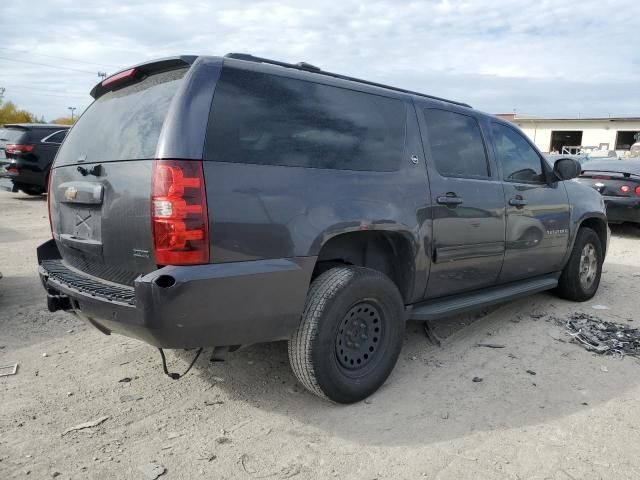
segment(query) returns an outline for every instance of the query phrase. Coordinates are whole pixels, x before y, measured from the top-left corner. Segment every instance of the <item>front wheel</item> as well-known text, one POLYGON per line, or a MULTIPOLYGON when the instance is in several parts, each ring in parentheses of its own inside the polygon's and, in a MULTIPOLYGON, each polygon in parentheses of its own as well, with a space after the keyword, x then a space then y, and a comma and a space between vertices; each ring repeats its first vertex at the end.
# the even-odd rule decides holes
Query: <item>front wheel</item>
POLYGON ((405 318, 402 298, 395 284, 383 274, 377 271, 360 267, 342 266, 329 269, 314 280, 309 291, 301 322, 289 341, 288 349, 291 366, 299 382, 312 393, 339 403, 353 403, 364 399, 377 390, 385 381, 394 367, 401 349, 404 334, 405 318))
POLYGON ((603 259, 603 250, 600 239, 594 230, 584 227, 578 231, 574 246, 569 260, 562 273, 558 283, 557 291, 560 297, 571 300, 581 302, 591 299, 595 294, 599 286, 601 276, 603 259))

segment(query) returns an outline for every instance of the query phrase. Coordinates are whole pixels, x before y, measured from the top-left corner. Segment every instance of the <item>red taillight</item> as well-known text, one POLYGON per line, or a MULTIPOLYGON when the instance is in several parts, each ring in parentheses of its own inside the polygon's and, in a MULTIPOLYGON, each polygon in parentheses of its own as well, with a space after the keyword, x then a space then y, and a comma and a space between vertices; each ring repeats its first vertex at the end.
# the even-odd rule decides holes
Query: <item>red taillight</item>
POLYGON ((203 264, 209 262, 208 219, 202 161, 172 160, 156 160, 154 163, 151 208, 156 262, 161 265, 203 264))
POLYGON ((48 213, 50 228, 52 236, 53 236, 52 216, 51 207, 51 197, 53 194, 53 192, 51 188, 53 182, 52 181, 54 173, 54 169, 51 169, 48 176, 47 197, 47 203, 48 213))
POLYGON ((135 67, 130 69, 126 70, 116 74, 106 79, 101 83, 102 87, 112 87, 120 83, 122 83, 132 79, 136 76, 136 71, 135 67))
POLYGON ((19 173, 18 168, 16 163, 13 163, 6 167, 6 172, 10 175, 16 175, 19 173))
POLYGON ((635 194, 638 196, 640 196, 640 185, 636 187, 635 190, 635 194))
POLYGON ((5 152, 8 153, 12 154, 25 153, 29 153, 33 151, 33 145, 25 144, 6 144, 5 147, 5 152))
POLYGON ((620 188, 621 192, 625 193, 629 193, 631 191, 631 187, 627 185, 622 185, 620 188))

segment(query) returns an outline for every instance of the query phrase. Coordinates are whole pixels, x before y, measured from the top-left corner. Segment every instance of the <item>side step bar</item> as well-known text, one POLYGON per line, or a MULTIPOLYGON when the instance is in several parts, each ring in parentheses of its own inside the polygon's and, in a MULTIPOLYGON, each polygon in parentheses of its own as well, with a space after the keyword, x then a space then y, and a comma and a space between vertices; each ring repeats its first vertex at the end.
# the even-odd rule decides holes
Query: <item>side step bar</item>
POLYGON ((514 282, 480 291, 461 294, 449 297, 422 302, 408 307, 408 319, 417 320, 427 321, 458 314, 499 303, 512 300, 551 289, 557 287, 559 273, 522 281, 514 282))

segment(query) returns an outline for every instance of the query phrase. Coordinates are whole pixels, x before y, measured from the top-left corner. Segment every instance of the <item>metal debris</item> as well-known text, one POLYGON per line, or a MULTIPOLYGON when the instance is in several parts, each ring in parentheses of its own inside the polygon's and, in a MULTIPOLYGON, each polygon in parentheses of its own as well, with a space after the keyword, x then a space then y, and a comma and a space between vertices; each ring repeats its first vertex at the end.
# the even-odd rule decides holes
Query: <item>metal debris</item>
POLYGON ((0 366, 0 376, 8 376, 16 374, 18 365, 18 362, 13 362, 15 363, 0 366))
POLYGON ((594 316, 582 313, 574 313, 569 318, 565 326, 572 338, 572 341, 579 343, 587 350, 595 353, 620 357, 629 356, 640 358, 640 330, 612 322, 604 321, 594 316))
POLYGON ((473 377, 472 381, 476 383, 482 382, 483 380, 483 378, 479 377, 473 377))
POLYGON ((487 343, 479 343, 475 345, 477 346, 475 347, 483 347, 495 349, 499 349, 506 348, 506 345, 487 343))
POLYGON ((94 427, 102 423, 111 417, 107 416, 104 416, 95 420, 86 422, 67 429, 61 435, 65 435, 70 432, 84 429, 94 427))

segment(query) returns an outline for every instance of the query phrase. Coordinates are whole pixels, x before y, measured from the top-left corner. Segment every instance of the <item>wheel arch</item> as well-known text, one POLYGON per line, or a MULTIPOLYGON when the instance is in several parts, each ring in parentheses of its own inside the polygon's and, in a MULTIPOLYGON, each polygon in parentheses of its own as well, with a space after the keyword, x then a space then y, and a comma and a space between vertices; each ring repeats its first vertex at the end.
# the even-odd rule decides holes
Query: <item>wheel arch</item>
POLYGON ((366 231, 351 231, 338 234, 328 239, 321 245, 313 272, 312 279, 335 265, 355 265, 373 269, 381 272, 388 276, 398 288, 405 304, 410 303, 412 299, 415 279, 415 246, 409 235, 399 231, 379 230, 368 230, 366 231))
MULTIPOLYGON (((598 236, 600 240, 603 251, 603 255, 607 255, 606 254, 608 243, 608 227, 606 219, 600 217, 592 216, 584 218, 579 224, 578 229, 583 228, 590 228, 595 231, 598 236)), ((575 237, 574 235, 573 243, 575 243, 575 237)), ((577 229, 576 232, 577 235, 577 229)))
POLYGON ((574 247, 578 232, 582 228, 590 228, 594 230, 600 239, 603 251, 603 255, 606 255, 609 235, 608 227, 606 217, 601 214, 586 214, 579 221, 575 222, 576 227, 572 233, 570 240, 570 244, 565 256, 563 264, 563 268, 569 260, 574 247))

